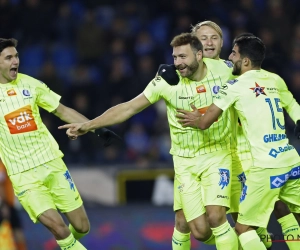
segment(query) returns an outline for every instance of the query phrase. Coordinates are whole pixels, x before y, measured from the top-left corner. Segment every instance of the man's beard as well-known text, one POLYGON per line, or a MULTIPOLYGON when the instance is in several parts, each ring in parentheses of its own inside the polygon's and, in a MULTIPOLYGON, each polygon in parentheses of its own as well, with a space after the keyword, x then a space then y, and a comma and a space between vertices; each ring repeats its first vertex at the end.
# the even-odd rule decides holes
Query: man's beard
POLYGON ((237 61, 235 64, 234 62, 233 72, 232 70, 232 75, 236 75, 237 76, 241 75, 241 68, 242 60, 237 61))
MULTIPOLYGON (((184 75, 181 76, 185 77, 190 78, 197 70, 199 66, 199 64, 197 60, 196 59, 189 65, 184 64, 185 68, 186 72, 184 75)), ((184 67, 181 67, 184 65, 179 65, 178 64, 177 69, 184 68, 184 67)))

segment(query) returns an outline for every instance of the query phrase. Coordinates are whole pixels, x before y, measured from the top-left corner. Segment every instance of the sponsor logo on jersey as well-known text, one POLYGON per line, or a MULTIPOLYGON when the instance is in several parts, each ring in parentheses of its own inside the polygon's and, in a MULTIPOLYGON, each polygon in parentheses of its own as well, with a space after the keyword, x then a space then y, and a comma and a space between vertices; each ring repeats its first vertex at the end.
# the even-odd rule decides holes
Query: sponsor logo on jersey
POLYGON ((187 97, 184 96, 180 96, 177 98, 182 99, 194 99, 194 97, 192 96, 185 96, 187 97))
POLYGON ((273 189, 278 188, 283 186, 289 178, 290 176, 290 172, 287 173, 275 176, 270 176, 270 188, 273 189))
POLYGON ((158 81, 160 81, 161 80, 161 76, 156 76, 155 80, 158 81))
POLYGON ((295 179, 299 179, 300 177, 300 166, 296 166, 298 167, 295 167, 290 171, 284 174, 279 175, 275 176, 270 176, 270 183, 271 189, 278 188, 283 186, 287 180, 295 179))
POLYGON ((300 166, 296 166, 298 167, 294 167, 291 171, 290 174, 290 178, 288 179, 299 179, 300 177, 300 166))
POLYGON ((278 154, 289 151, 289 150, 293 150, 295 148, 292 145, 288 144, 283 147, 279 147, 276 149, 272 148, 269 153, 270 156, 275 158, 279 155, 278 154))
POLYGON ((222 189, 227 186, 228 186, 230 179, 230 173, 228 169, 219 169, 220 180, 219 181, 219 186, 221 186, 221 190, 222 189))
MULTIPOLYGON (((209 106, 205 106, 207 107, 198 108, 199 113, 203 116, 206 112, 208 110, 209 106)), ((215 122, 216 122, 219 120, 217 119, 215 122)))
POLYGON ((221 84, 221 89, 226 90, 228 89, 228 85, 227 84, 223 84, 222 86, 221 84))
POLYGON ((205 93, 206 91, 206 89, 204 85, 199 85, 201 86, 197 86, 196 89, 197 93, 205 93))
POLYGON ((217 198, 228 199, 229 199, 229 197, 224 195, 217 195, 217 198))
POLYGON ((266 87, 268 88, 264 88, 269 92, 267 93, 278 93, 279 92, 278 88, 273 88, 275 87, 270 88, 266 87))
POLYGON ((8 127, 11 134, 16 134, 33 131, 37 130, 37 126, 33 116, 32 114, 32 110, 30 105, 27 105, 4 116, 5 119, 8 127))
POLYGON ((177 188, 180 193, 184 191, 183 190, 185 185, 184 183, 180 185, 177 187, 177 188))
POLYGON ((220 89, 218 93, 223 94, 221 95, 226 95, 228 94, 224 91, 220 89))
POLYGON ((17 94, 14 89, 11 89, 7 91, 7 95, 9 96, 13 96, 17 95, 17 94))
POLYGON ((238 81, 237 79, 235 79, 227 81, 227 83, 232 85, 238 81))
POLYGON ((265 143, 274 142, 286 139, 286 134, 266 134, 268 135, 264 135, 263 138, 263 139, 265 143))
POLYGON ((262 94, 262 95, 266 95, 266 93, 264 91, 265 87, 263 87, 259 86, 255 81, 255 86, 254 88, 250 88, 253 92, 254 93, 256 94, 256 98, 257 97, 262 94))

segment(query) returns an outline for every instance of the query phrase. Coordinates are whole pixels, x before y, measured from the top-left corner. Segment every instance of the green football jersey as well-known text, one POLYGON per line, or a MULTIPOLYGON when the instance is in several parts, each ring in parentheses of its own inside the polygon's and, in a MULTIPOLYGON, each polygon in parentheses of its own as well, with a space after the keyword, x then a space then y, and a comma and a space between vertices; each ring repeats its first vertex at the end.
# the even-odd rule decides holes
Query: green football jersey
POLYGON ((299 106, 287 88, 283 80, 278 75, 262 70, 251 70, 239 76, 236 80, 231 80, 226 83, 226 89, 222 89, 215 98, 214 103, 220 108, 225 111, 232 106, 236 109, 241 122, 246 141, 250 148, 251 155, 255 166, 269 168, 275 168, 293 165, 298 162, 298 153, 289 142, 286 136, 284 116, 282 108, 286 108, 293 120, 298 119, 300 112, 299 106))
POLYGON ((0 135, 0 155, 9 175, 16 174, 35 167, 56 158, 64 156, 59 149, 58 145, 42 121, 39 112, 39 107, 51 112, 55 110, 59 104, 60 96, 53 92, 43 83, 29 76, 19 73, 17 79, 9 83, 4 84, 0 84, 1 95, 0 96, 0 135))
POLYGON ((191 103, 196 106, 201 114, 204 114, 213 101, 213 96, 215 96, 220 88, 231 76, 231 69, 232 65, 220 60, 216 60, 205 58, 203 60, 207 67, 207 74, 203 80, 198 82, 184 78, 179 75, 180 81, 177 85, 169 85, 162 77, 158 76, 150 82, 143 92, 146 97, 152 104, 162 99, 164 100, 167 108, 167 115, 170 129, 171 141, 171 154, 183 157, 192 157, 217 151, 219 150, 230 149, 231 120, 231 114, 226 112, 214 122, 210 129, 203 131, 199 129, 190 127, 184 128, 178 122, 176 117, 177 109, 191 110, 191 103))

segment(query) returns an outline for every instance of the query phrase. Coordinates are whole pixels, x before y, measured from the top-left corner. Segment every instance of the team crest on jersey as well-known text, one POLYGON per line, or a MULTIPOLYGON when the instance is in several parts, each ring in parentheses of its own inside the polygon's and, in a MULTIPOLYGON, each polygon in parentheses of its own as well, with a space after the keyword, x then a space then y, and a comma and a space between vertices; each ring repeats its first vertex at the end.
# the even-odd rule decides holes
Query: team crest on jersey
POLYGON ((219 92, 220 88, 220 86, 215 85, 213 88, 213 93, 216 94, 219 92))
POLYGON ((29 97, 30 95, 30 94, 29 90, 25 89, 22 91, 22 93, 25 97, 29 97))
POLYGON ((254 91, 252 92, 256 94, 256 98, 257 97, 262 94, 265 95, 267 94, 264 92, 265 87, 263 87, 259 86, 255 81, 255 87, 253 88, 249 88, 254 91))
POLYGON ((201 85, 196 87, 197 94, 198 93, 205 93, 206 91, 206 89, 204 85, 203 84, 201 85))
POLYGON ((238 81, 237 79, 235 79, 227 81, 227 83, 232 85, 238 81))
POLYGON ((233 66, 233 63, 232 62, 228 60, 224 60, 224 63, 230 68, 234 67, 233 66))
POLYGON ((13 96, 17 95, 16 91, 13 89, 11 89, 7 91, 7 95, 9 96, 13 96))
POLYGON ((219 185, 219 187, 220 185, 222 190, 224 187, 228 186, 230 179, 230 173, 228 169, 219 169, 220 178, 219 185))

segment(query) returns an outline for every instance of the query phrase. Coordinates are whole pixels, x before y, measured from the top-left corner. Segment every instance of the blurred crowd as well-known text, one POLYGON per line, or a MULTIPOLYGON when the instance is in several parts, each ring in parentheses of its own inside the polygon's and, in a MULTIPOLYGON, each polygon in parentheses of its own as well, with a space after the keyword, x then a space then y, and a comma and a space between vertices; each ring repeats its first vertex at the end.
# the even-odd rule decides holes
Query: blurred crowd
MULTIPOLYGON (((267 47, 267 57, 263 64, 264 69, 280 74, 286 81, 296 100, 300 103, 300 1, 293 0, 171 0, 150 1, 146 0, 65 0, 58 1, 48 0, 0 0, 0 37, 8 38, 13 37, 19 40, 18 49, 21 61, 20 72, 30 75, 44 82, 54 91, 62 96, 61 102, 75 109, 90 118, 94 118, 113 105, 129 100, 139 94, 154 77, 160 64, 173 62, 170 41, 177 34, 190 31, 192 25, 205 20, 212 20, 219 24, 223 30, 224 42, 221 57, 226 59, 230 53, 232 39, 241 32, 251 32, 263 39, 267 47)), ((164 104, 159 102, 122 124, 110 128, 123 137, 123 143, 105 149, 94 135, 90 134, 71 142, 64 133, 56 128, 63 123, 52 115, 41 110, 44 121, 59 143, 68 164, 104 164, 135 163, 142 168, 151 164, 171 162, 169 132, 164 104)), ((300 148, 292 136, 293 122, 287 118, 287 130, 294 146, 300 148)))

